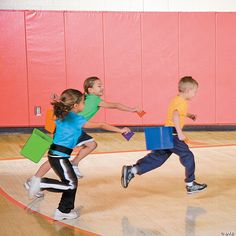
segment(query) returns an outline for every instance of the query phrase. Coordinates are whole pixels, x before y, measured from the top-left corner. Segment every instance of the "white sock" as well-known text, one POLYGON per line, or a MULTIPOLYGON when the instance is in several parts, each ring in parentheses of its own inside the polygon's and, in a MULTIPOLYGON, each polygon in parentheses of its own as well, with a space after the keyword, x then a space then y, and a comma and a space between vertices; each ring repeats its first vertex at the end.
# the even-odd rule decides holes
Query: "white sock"
POLYGON ((136 166, 133 166, 131 170, 131 171, 135 176, 138 172, 138 170, 136 166))
POLYGON ((193 186, 193 182, 188 182, 185 184, 189 187, 193 186))

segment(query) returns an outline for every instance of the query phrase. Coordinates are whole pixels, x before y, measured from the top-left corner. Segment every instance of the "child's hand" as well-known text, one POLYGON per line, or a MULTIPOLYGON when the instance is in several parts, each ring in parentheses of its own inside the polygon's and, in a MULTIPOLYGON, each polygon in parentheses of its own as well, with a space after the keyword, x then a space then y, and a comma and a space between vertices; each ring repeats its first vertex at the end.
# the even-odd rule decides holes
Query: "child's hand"
POLYGON ((193 114, 188 114, 188 118, 192 119, 194 122, 197 118, 197 115, 193 114))
POLYGON ((134 107, 132 110, 134 111, 132 112, 142 112, 143 110, 142 109, 138 107, 134 107))
POLYGON ((129 129, 129 128, 125 127, 121 129, 121 133, 127 133, 132 131, 129 129))

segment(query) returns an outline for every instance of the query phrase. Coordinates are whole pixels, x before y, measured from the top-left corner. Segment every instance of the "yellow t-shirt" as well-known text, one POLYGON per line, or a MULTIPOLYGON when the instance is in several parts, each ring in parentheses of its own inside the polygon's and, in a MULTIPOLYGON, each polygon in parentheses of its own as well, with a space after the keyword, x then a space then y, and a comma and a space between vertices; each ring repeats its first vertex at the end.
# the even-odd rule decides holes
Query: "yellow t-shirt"
POLYGON ((167 117, 165 124, 165 126, 169 126, 174 127, 175 125, 173 121, 173 113, 176 109, 179 113, 180 119, 180 125, 182 129, 185 123, 185 118, 187 114, 188 104, 186 100, 180 96, 175 96, 171 101, 168 108, 167 117))

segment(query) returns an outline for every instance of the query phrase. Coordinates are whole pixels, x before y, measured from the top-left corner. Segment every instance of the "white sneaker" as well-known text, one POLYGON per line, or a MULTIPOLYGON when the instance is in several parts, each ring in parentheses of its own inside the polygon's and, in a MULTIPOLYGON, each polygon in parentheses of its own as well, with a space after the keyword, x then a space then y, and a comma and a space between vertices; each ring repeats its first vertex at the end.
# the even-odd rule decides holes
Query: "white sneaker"
MULTIPOLYGON (((24 184, 25 189, 28 191, 30 187, 30 185, 31 179, 27 179, 25 183, 24 184)), ((42 191, 40 191, 36 193, 35 196, 35 197, 39 198, 43 198, 44 196, 44 192, 42 191)))
POLYGON ((79 214, 75 211, 72 210, 68 213, 64 213, 57 209, 55 212, 54 216, 54 220, 65 220, 74 219, 79 217, 79 214))
POLYGON ((83 174, 79 171, 79 169, 77 165, 72 165, 72 167, 78 179, 79 178, 83 178, 83 174))
POLYGON ((34 197, 40 190, 40 186, 41 178, 39 177, 33 176, 31 179, 29 188, 28 193, 30 199, 34 198, 34 197))

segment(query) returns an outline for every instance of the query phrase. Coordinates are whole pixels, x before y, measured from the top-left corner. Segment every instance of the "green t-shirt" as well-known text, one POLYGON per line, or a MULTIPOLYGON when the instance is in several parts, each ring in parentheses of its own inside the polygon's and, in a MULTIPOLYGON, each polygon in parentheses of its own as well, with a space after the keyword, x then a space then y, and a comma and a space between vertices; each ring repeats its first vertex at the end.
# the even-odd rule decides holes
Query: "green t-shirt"
POLYGON ((83 116, 86 120, 90 120, 98 111, 100 107, 99 106, 99 105, 102 100, 99 96, 92 94, 87 94, 85 98, 85 103, 84 110, 82 112, 78 113, 78 114, 83 116))

